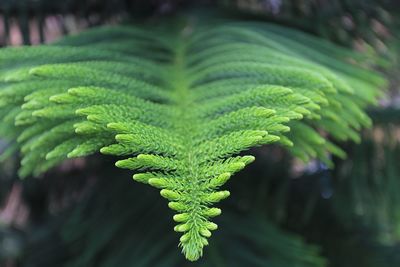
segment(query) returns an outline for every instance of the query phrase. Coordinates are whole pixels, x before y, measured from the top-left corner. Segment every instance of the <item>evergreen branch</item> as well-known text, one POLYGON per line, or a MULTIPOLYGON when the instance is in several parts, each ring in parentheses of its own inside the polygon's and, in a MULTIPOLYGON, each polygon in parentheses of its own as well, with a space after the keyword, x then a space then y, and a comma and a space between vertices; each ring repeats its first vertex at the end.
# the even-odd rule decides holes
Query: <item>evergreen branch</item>
POLYGON ((124 157, 115 163, 117 167, 141 171, 133 176, 134 180, 159 188, 161 196, 169 200, 168 206, 178 212, 173 218, 178 224, 174 229, 181 234, 180 245, 187 259, 194 261, 201 256, 211 234, 218 227, 211 220, 222 212, 214 205, 231 194, 221 188, 231 176, 253 161, 254 157, 236 155, 253 147, 278 142, 286 147, 295 155, 305 160, 317 157, 330 165, 329 153, 343 157, 345 152, 326 139, 326 133, 338 140, 359 140, 357 130, 372 123, 362 108, 374 102, 379 94, 377 88, 385 83, 378 74, 355 64, 348 63, 353 54, 292 30, 262 23, 217 22, 204 25, 188 24, 178 30, 171 26, 167 31, 162 27, 152 26, 145 27, 125 26, 98 28, 81 35, 69 37, 51 46, 0 49, 0 134, 11 141, 16 141, 23 155, 20 176, 37 175, 68 158, 86 156, 97 152, 124 157), (334 55, 346 55, 335 59, 328 51, 335 51, 334 55), (291 36, 299 36, 300 42, 291 36))

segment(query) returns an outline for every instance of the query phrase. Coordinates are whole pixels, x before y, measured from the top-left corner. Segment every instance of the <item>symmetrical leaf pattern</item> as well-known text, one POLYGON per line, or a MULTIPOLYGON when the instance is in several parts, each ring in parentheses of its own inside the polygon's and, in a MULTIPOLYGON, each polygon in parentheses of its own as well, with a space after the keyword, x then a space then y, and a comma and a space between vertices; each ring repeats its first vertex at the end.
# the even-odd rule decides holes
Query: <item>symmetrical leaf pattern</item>
POLYGON ((373 102, 379 94, 377 88, 385 83, 379 75, 365 67, 368 62, 360 55, 296 31, 264 23, 217 21, 202 25, 192 21, 181 27, 166 23, 161 26, 119 26, 94 29, 79 35, 68 37, 52 45, 0 49, 0 135, 14 143, 4 152, 3 158, 19 149, 23 156, 20 172, 21 177, 39 174, 68 158, 81 157, 98 152, 121 157, 115 166, 138 171, 132 178, 137 181, 159 188, 162 196, 170 201, 168 206, 178 213, 172 218, 178 223, 174 230, 182 233, 180 245, 187 259, 196 260, 201 256, 211 234, 218 227, 211 219, 222 212, 214 204, 229 196, 229 192, 220 188, 237 172, 253 161, 255 157, 248 155, 238 155, 249 148, 278 142, 304 160, 317 157, 331 165, 329 154, 344 156, 344 152, 325 138, 327 134, 338 140, 359 140, 357 130, 371 122, 362 109, 373 102))

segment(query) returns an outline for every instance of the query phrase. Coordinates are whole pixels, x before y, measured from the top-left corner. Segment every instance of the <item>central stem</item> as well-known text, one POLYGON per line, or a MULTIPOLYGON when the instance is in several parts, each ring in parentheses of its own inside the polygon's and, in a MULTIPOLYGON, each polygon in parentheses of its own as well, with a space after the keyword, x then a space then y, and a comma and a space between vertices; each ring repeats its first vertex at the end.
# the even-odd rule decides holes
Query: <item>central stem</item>
POLYGON ((187 201, 190 208, 187 212, 190 216, 186 224, 191 225, 187 233, 190 239, 181 242, 184 252, 189 260, 195 260, 201 256, 202 250, 202 240, 205 238, 200 235, 200 225, 204 219, 201 215, 201 195, 199 171, 199 163, 195 154, 196 147, 194 138, 198 130, 199 125, 196 113, 196 105, 190 90, 190 81, 187 79, 185 57, 186 57, 186 47, 182 36, 175 48, 175 57, 169 74, 169 81, 174 93, 173 101, 178 109, 175 120, 175 127, 180 136, 183 143, 182 160, 185 166, 185 173, 183 173, 181 178, 185 180, 188 186, 185 189, 185 195, 191 197, 187 201))

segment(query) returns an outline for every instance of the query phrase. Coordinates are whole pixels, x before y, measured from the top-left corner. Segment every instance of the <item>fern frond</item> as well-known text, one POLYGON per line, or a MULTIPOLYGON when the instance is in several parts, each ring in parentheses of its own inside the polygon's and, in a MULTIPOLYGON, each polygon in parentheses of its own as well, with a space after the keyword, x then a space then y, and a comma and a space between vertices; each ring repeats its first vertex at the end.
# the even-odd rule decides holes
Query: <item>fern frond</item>
POLYGON ((233 174, 253 161, 254 156, 236 156, 249 148, 277 142, 285 146, 295 155, 305 160, 316 157, 331 165, 328 152, 342 157, 345 153, 325 138, 325 132, 339 140, 359 140, 357 130, 370 124, 369 117, 361 110, 368 104, 373 103, 378 95, 377 88, 384 83, 380 76, 362 67, 348 63, 350 52, 321 43, 314 38, 288 29, 266 24, 227 22, 219 22, 215 25, 189 24, 178 30, 166 30, 161 27, 143 27, 125 26, 95 29, 81 35, 69 37, 53 45, 4 49, 0 51, 0 112, 2 116, 0 133, 11 141, 16 141, 23 154, 20 176, 38 175, 67 158, 86 156, 97 152, 124 157, 115 164, 119 167, 139 172, 132 177, 137 181, 159 188, 161 196, 169 200, 169 207, 178 212, 173 218, 178 224, 174 231, 181 232, 180 245, 187 259, 194 261, 201 256, 211 234, 218 227, 211 220, 222 212, 214 205, 231 194, 221 188, 233 174), (344 55, 338 58, 331 57, 328 51, 335 51, 335 56, 344 55))

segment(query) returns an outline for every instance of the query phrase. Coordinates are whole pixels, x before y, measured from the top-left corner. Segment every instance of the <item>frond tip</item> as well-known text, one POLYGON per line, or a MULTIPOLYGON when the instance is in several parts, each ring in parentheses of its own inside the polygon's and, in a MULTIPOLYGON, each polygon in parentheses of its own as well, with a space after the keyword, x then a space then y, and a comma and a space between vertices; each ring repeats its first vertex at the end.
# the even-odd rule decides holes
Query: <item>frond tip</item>
POLYGON ((221 209, 214 206, 220 201, 230 196, 230 192, 221 188, 231 177, 256 159, 251 155, 237 156, 252 147, 275 143, 283 145, 295 155, 305 160, 316 157, 330 165, 329 153, 344 157, 344 152, 324 137, 326 132, 338 140, 358 140, 357 130, 371 122, 362 109, 379 95, 376 88, 384 83, 379 75, 361 67, 347 63, 350 53, 318 41, 304 34, 295 32, 296 40, 290 38, 291 30, 267 24, 228 22, 218 22, 207 25, 190 25, 193 30, 189 35, 184 29, 176 31, 176 27, 165 28, 156 26, 140 28, 132 26, 94 29, 87 34, 68 37, 55 45, 4 49, 0 50, 0 135, 18 144, 11 151, 18 147, 23 155, 20 176, 38 175, 69 157, 81 157, 98 152, 123 157, 115 163, 117 167, 135 171, 133 179, 159 189, 161 196, 169 201, 168 206, 177 213, 172 218, 177 224, 174 229, 181 234, 180 245, 187 259, 193 261, 200 257, 212 234, 218 227, 211 219, 221 214, 221 209), (314 45, 308 48, 308 41, 314 45))

